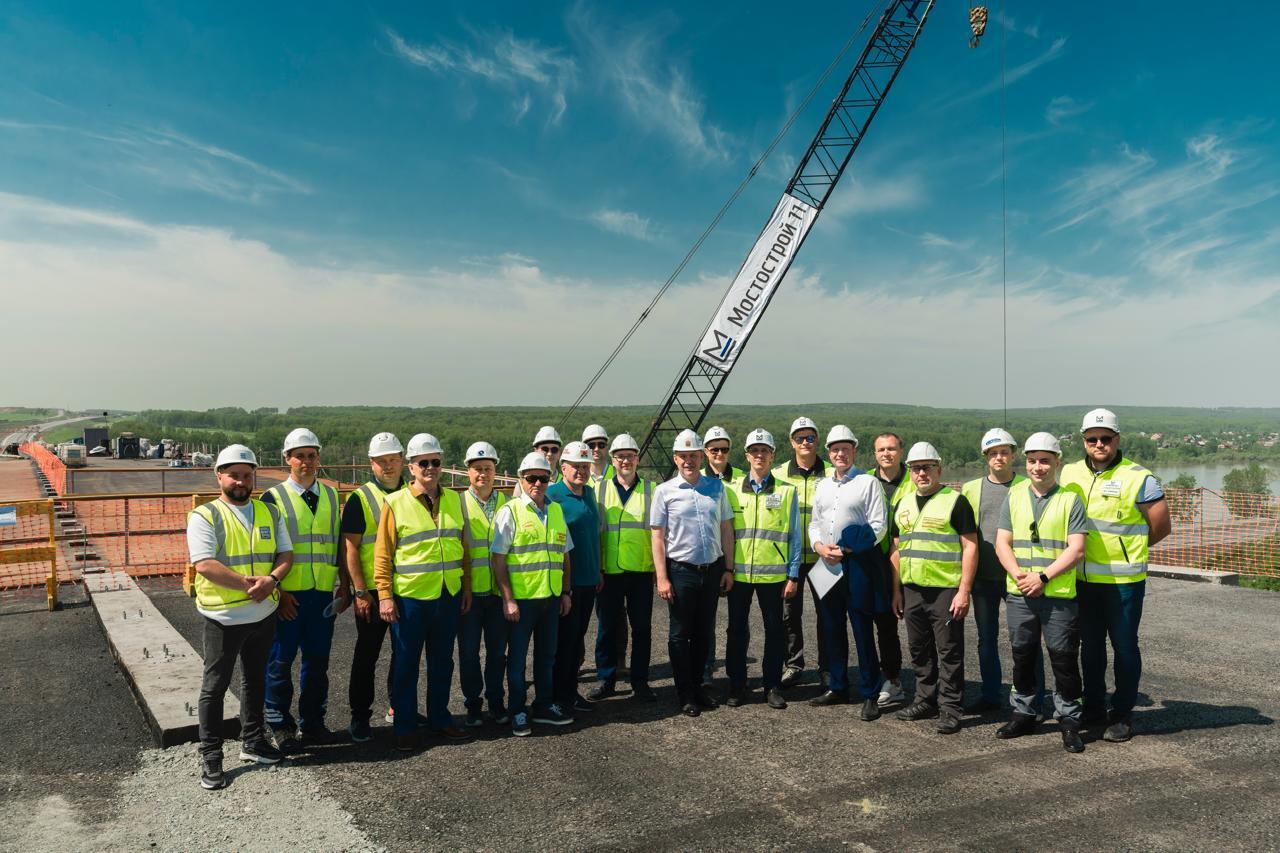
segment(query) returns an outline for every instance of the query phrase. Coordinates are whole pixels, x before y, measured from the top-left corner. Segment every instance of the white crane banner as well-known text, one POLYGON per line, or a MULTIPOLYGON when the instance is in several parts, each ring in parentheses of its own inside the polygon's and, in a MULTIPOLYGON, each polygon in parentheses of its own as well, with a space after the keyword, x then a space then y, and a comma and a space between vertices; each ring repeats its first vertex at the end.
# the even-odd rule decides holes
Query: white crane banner
POLYGON ((754 329, 765 306, 782 280, 816 216, 817 209, 785 192, 767 224, 737 275, 725 298, 717 309, 710 326, 698 347, 697 356, 705 362, 727 371, 733 366, 743 345, 754 329))

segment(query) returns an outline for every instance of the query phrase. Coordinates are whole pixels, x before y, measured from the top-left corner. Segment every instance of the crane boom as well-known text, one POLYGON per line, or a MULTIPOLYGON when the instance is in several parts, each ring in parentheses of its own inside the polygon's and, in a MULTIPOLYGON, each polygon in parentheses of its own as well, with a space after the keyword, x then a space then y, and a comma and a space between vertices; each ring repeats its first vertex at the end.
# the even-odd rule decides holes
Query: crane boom
POLYGON ((670 450, 676 434, 685 429, 699 430, 811 227, 830 196, 916 42, 935 0, 889 0, 872 34, 798 166, 777 206, 662 404, 641 447, 642 467, 668 477, 673 469, 670 450))

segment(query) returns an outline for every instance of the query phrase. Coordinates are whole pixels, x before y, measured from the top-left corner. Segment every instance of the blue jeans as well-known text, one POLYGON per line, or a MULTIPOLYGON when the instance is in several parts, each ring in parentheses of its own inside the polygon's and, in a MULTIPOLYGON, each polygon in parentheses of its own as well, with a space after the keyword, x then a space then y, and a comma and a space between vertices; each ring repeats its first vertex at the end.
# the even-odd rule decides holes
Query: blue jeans
POLYGON ((581 663, 585 657, 585 636, 588 629, 596 595, 595 586, 572 586, 570 612, 561 618, 557 630, 557 649, 553 675, 553 699, 564 708, 571 709, 578 696, 578 679, 581 663))
POLYGON ((504 699, 504 678, 509 627, 503 615, 503 600, 499 594, 473 596, 471 610, 460 617, 458 645, 460 680, 465 706, 468 711, 479 712, 482 707, 482 690, 491 710, 502 707, 504 699), (482 635, 485 648, 483 679, 481 673, 480 650, 482 635))
POLYGON ((1079 609, 1084 714, 1086 718, 1101 716, 1106 710, 1106 683, 1107 655, 1106 642, 1109 637, 1114 656, 1114 675, 1115 687, 1111 700, 1111 718, 1124 720, 1130 716, 1136 701, 1142 666, 1138 638, 1146 585, 1145 581, 1127 584, 1077 582, 1077 598, 1079 609))
POLYGON ((560 597, 553 596, 545 598, 516 600, 520 611, 520 621, 510 625, 507 671, 509 699, 509 710, 512 715, 528 711, 526 669, 528 653, 531 639, 534 647, 534 666, 535 705, 541 708, 551 704, 558 630, 560 597))
POLYGON ((999 628, 1000 609, 1006 595, 1006 583, 1002 578, 998 580, 979 579, 975 581, 971 593, 971 604, 977 631, 977 648, 981 682, 981 699, 1000 704, 1003 700, 999 628))
POLYGON ((614 574, 605 574, 603 587, 597 598, 596 612, 598 625, 595 654, 598 680, 613 686, 617 678, 619 638, 618 633, 624 629, 624 606, 631 628, 631 654, 630 679, 632 686, 648 684, 652 639, 651 623, 655 582, 653 572, 624 572, 614 574))
POLYGON ((395 596, 398 620, 391 625, 395 651, 392 703, 394 711, 394 731, 397 736, 413 734, 417 726, 419 673, 425 646, 427 671, 426 713, 429 728, 438 730, 453 726, 453 719, 448 704, 453 672, 453 649, 457 635, 461 597, 450 594, 444 587, 440 598, 430 600, 395 596))
POLYGON ((847 577, 843 576, 818 603, 819 628, 822 633, 827 654, 828 672, 828 690, 848 695, 848 633, 845 627, 847 619, 853 633, 859 668, 859 696, 864 699, 876 697, 883 679, 875 642, 875 616, 851 607, 847 577))
POLYGON ((267 669, 265 719, 273 729, 317 730, 324 726, 329 683, 327 673, 335 620, 331 617, 325 619, 323 612, 332 600, 332 593, 318 590, 305 590, 291 593, 297 601, 297 616, 291 620, 278 619, 267 669), (302 658, 299 679, 298 717, 296 723, 291 710, 293 697, 292 665, 300 650, 302 658))
POLYGON ((753 596, 758 600, 764 629, 764 648, 762 664, 762 685, 766 690, 780 686, 786 641, 783 619, 783 590, 786 582, 756 583, 736 581, 728 594, 728 627, 725 665, 732 689, 746 688, 747 682, 747 653, 750 637, 750 609, 753 596))

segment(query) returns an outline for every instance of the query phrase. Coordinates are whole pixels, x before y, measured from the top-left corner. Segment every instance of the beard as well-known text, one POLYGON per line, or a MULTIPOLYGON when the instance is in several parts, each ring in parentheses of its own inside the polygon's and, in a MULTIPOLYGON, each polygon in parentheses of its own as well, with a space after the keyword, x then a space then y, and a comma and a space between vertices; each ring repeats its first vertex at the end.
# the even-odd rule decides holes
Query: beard
POLYGON ((251 491, 247 486, 238 486, 234 485, 223 488, 223 494, 232 501, 238 503, 242 503, 249 498, 251 491))

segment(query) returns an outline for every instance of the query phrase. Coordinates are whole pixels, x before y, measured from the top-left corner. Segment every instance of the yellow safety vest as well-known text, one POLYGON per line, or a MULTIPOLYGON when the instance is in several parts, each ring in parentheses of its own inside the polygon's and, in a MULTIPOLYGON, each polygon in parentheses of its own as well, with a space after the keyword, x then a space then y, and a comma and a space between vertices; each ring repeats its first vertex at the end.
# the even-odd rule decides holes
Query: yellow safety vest
POLYGON ((438 522, 432 518, 426 507, 411 488, 403 488, 387 497, 386 505, 391 508, 395 519, 396 546, 393 558, 393 591, 396 596, 425 600, 437 600, 446 586, 451 595, 458 595, 462 585, 464 511, 459 494, 450 489, 441 488, 439 492, 438 522))
POLYGON ((337 492, 331 487, 317 480, 316 486, 320 499, 314 514, 300 495, 283 482, 268 489, 284 517, 293 545, 294 560, 292 568, 280 588, 289 592, 312 590, 332 592, 336 584, 340 519, 337 492))
POLYGON ((915 500, 902 500, 897 509, 895 519, 899 533, 900 579, 902 583, 928 587, 958 587, 962 577, 962 545, 960 535, 951 525, 950 516, 961 494, 944 486, 929 499, 922 511, 915 500))
POLYGON ((590 484, 598 489, 600 484, 611 480, 615 475, 615 471, 613 466, 610 462, 600 476, 593 473, 590 476, 590 484))
MULTIPOLYGON (((980 507, 982 491, 982 483, 988 478, 984 476, 965 482, 961 488, 961 493, 968 501, 974 513, 975 519, 980 519, 980 507)), ((1010 489, 1028 479, 1023 475, 1015 474, 1009 485, 1010 489)))
MULTIPOLYGON (((492 523, 485 514, 482 506, 469 489, 462 493, 463 508, 470 530, 470 555, 472 590, 472 595, 490 595, 493 589, 490 554, 492 523)), ((496 518, 496 513, 508 500, 506 494, 494 490, 495 503, 494 512, 496 518)))
POLYGON ((757 494, 749 485, 749 476, 743 475, 741 486, 725 489, 734 514, 733 520, 735 541, 734 581, 765 584, 782 582, 787 579, 788 555, 791 514, 797 491, 789 482, 773 479, 773 489, 757 494))
MULTIPOLYGON (((885 481, 878 476, 878 467, 873 467, 867 473, 879 482, 885 494, 887 509, 887 515, 892 518, 903 498, 908 495, 916 493, 916 488, 904 466, 903 474, 892 494, 887 490, 885 481)), ((882 552, 889 554, 893 546, 892 537, 886 535, 880 542, 882 552)))
POLYGON ((622 503, 616 487, 611 479, 600 483, 596 491, 599 512, 605 521, 602 571, 606 574, 619 574, 623 572, 654 572, 650 530, 648 525, 654 484, 637 477, 636 483, 625 504, 622 503))
MULTIPOLYGON (((192 509, 191 513, 199 516, 211 524, 215 533, 217 548, 214 558, 236 573, 248 577, 268 575, 273 567, 278 545, 275 534, 279 517, 276 509, 257 499, 252 499, 253 521, 252 528, 247 530, 237 512, 218 499, 192 509)), ((217 585, 197 572, 194 585, 198 607, 207 610, 223 610, 250 603, 252 599, 243 591, 217 585)), ((277 590, 273 588, 270 599, 274 601, 280 600, 277 590)))
MULTIPOLYGON (((1025 479, 1010 487, 1008 498, 1009 504, 1013 550, 1019 566, 1023 571, 1040 572, 1055 562, 1066 549, 1071 510, 1078 498, 1074 492, 1059 487, 1046 504, 1033 532, 1033 505, 1030 482, 1025 479)), ((1076 571, 1072 569, 1052 578, 1043 590, 1046 597, 1070 599, 1076 598, 1076 571)), ((1013 595, 1023 595, 1012 578, 1006 572, 1006 589, 1013 595)))
POLYGON ((366 589, 374 589, 374 555, 377 530, 388 493, 377 484, 370 482, 360 487, 348 497, 348 503, 354 500, 360 503, 364 520, 364 531, 361 537, 359 548, 360 566, 366 589))
POLYGON ((799 509, 803 548, 801 559, 802 565, 813 565, 818 557, 813 550, 808 538, 807 532, 811 517, 813 496, 819 483, 825 475, 825 469, 820 460, 816 460, 812 472, 808 475, 789 476, 789 463, 784 463, 775 467, 771 472, 776 480, 790 484, 795 488, 799 509))
POLYGON ((515 499, 507 503, 513 521, 514 533, 507 556, 507 565, 514 598, 524 600, 559 596, 563 589, 563 569, 568 530, 560 505, 552 501, 546 501, 546 522, 542 520, 533 508, 521 500, 515 499))
POLYGON ((1136 505, 1142 486, 1150 471, 1126 458, 1122 458, 1111 468, 1095 475, 1084 459, 1063 467, 1060 479, 1061 486, 1080 495, 1088 518, 1085 559, 1081 567, 1080 579, 1089 583, 1120 584, 1140 582, 1146 579, 1148 559, 1149 525, 1136 505))

